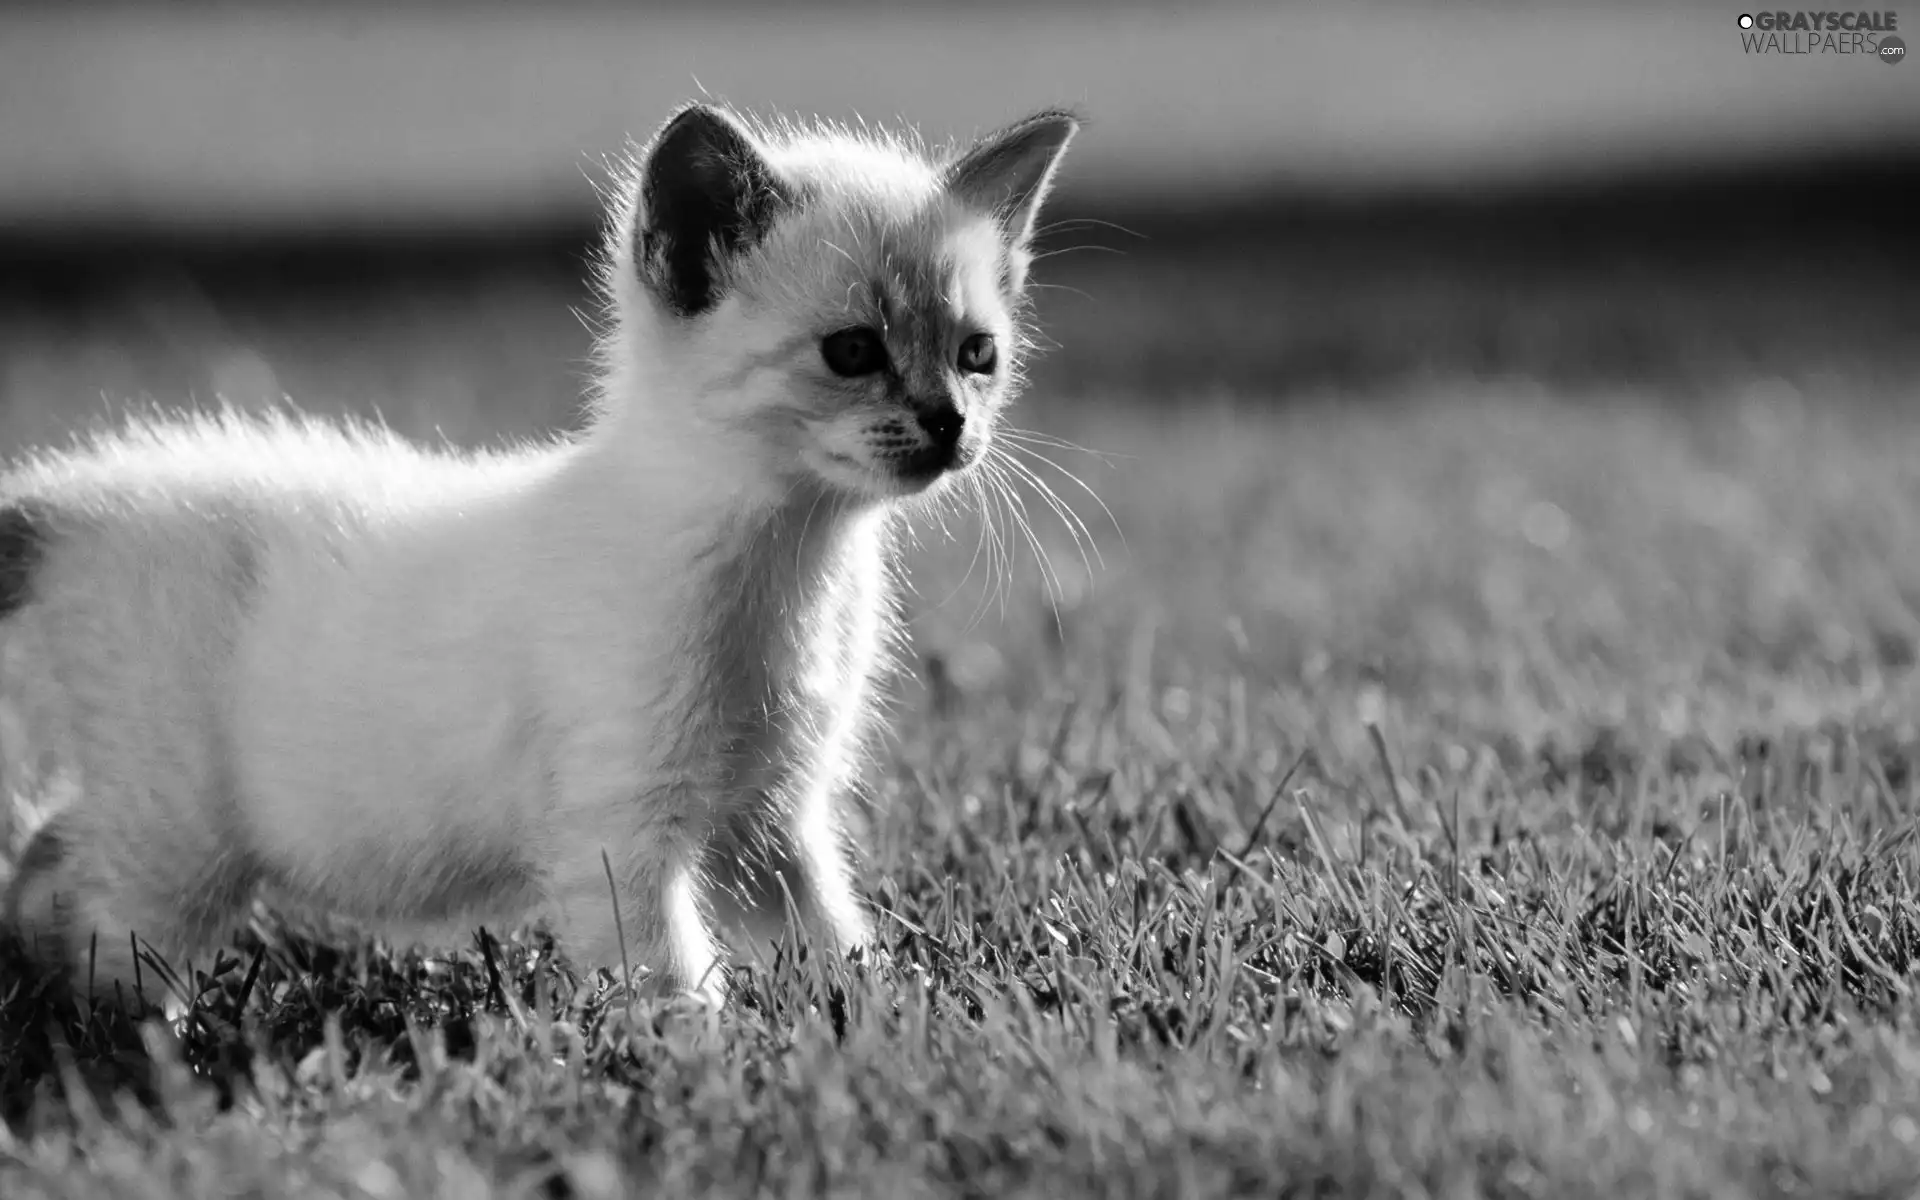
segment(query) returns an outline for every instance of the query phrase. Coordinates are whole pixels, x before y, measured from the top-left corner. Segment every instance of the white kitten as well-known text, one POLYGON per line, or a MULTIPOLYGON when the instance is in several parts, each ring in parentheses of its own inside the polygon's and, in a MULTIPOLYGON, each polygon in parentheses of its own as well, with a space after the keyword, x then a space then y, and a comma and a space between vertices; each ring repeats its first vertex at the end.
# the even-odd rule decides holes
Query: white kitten
POLYGON ((375 427, 229 416, 148 423, 22 463, 0 480, 0 757, 8 788, 54 806, 16 861, 6 914, 37 954, 91 974, 96 993, 134 984, 134 937, 174 963, 217 946, 260 892, 291 906, 335 912, 412 940, 545 914, 579 966, 647 966, 664 985, 723 995, 715 928, 739 944, 780 936, 790 899, 808 934, 844 950, 869 938, 840 821, 894 619, 890 528, 904 506, 977 463, 1014 386, 1033 220, 1076 123, 1067 113, 1042 112, 945 159, 898 141, 822 128, 762 127, 698 103, 671 118, 643 154, 611 218, 603 281, 611 314, 590 428, 572 441, 467 456, 417 448, 375 427))

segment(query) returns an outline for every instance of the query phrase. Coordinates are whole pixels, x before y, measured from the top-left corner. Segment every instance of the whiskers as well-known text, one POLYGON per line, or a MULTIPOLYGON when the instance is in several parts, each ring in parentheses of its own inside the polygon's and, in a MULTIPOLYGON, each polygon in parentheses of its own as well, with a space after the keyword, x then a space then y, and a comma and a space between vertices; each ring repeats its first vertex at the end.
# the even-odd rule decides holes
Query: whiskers
MULTIPOLYGON (((1042 224, 1035 231, 1035 242, 1051 240, 1061 234, 1077 234, 1092 230, 1111 231, 1139 241, 1147 240, 1144 234, 1114 222, 1088 217, 1076 217, 1056 220, 1042 224)), ((1093 250, 1106 253, 1125 253, 1121 248, 1092 242, 1081 243, 1056 247, 1034 255, 1035 261, 1079 250, 1093 250)))
MULTIPOLYGON (((986 584, 966 628, 973 629, 996 600, 1003 618, 1014 590, 1015 561, 1023 546, 1037 564, 1051 616, 1058 622, 1063 605, 1072 605, 1072 591, 1034 523, 1041 506, 1067 531, 1080 558, 1082 572, 1089 576, 1107 566, 1097 536, 1068 498, 1083 496, 1097 505, 1125 549, 1125 537, 1114 514, 1088 482, 1052 456, 1060 451, 1088 454, 1110 465, 1111 457, 1050 435, 1002 426, 996 429, 982 459, 962 478, 965 486, 948 489, 934 502, 939 510, 952 505, 974 507, 979 515, 974 552, 960 581, 941 603, 946 603, 970 582, 983 562, 987 573, 986 584)), ((945 511, 940 511, 940 527, 945 531, 945 511)))
MULTIPOLYGON (((1061 235, 1077 235, 1091 230, 1110 231, 1144 241, 1145 235, 1121 225, 1100 219, 1080 217, 1057 220, 1041 226, 1035 231, 1036 243, 1055 240, 1061 235)), ((1127 252, 1121 247, 1088 240, 1031 251, 1031 259, 1034 264, 1066 255, 1083 252, 1120 255, 1127 252)), ((1026 284, 1029 289, 1068 292, 1086 299, 1093 299, 1085 291, 1069 285, 1031 280, 1026 284)))

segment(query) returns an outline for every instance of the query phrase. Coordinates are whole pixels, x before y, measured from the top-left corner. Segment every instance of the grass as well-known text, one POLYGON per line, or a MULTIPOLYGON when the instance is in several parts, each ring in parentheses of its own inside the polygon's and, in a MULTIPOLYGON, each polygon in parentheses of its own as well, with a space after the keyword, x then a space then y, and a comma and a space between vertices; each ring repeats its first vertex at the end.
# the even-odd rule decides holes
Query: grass
MULTIPOLYGON (((1009 578, 983 569, 973 526, 928 532, 916 562, 916 653, 873 792, 865 876, 892 961, 884 967, 787 956, 754 972, 724 1015, 624 1003, 606 979, 573 979, 537 936, 506 936, 427 957, 271 933, 213 969, 183 1022, 137 1030, 46 1003, 24 978, 0 976, 0 1194, 37 1196, 810 1194, 963 1195, 1881 1196, 1920 1187, 1920 846, 1916 845, 1920 694, 1920 438, 1910 377, 1721 375, 1713 387, 1395 380, 1282 407, 1247 385, 1167 399, 1079 379, 1068 350, 1022 416, 1099 454, 1044 448, 1100 494, 1114 519, 1047 466, 1097 543, 1084 560, 1065 523, 1034 509, 1051 572, 1024 558, 1009 578)), ((310 296, 284 305, 129 301, 68 319, 22 304, 8 310, 6 436, 36 439, 98 407, 91 390, 134 378, 163 394, 263 376, 324 408, 372 395, 428 397, 388 415, 403 428, 470 440, 562 419, 580 336, 548 294, 495 281, 367 307, 310 296)))

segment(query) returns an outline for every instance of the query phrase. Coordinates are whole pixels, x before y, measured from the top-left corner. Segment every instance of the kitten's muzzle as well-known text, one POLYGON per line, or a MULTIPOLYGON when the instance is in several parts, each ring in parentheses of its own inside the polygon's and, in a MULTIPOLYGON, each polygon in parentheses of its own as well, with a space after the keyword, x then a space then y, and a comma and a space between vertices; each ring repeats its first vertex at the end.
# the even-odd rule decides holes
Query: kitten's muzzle
POLYGON ((920 411, 917 415, 918 423, 936 448, 952 454, 957 447, 965 428, 965 416, 956 406, 942 405, 920 411))
POLYGON ((928 442, 910 453, 901 462, 901 473, 912 478, 930 479, 963 464, 963 437, 965 430, 965 416, 959 409, 949 404, 920 410, 916 419, 928 442))

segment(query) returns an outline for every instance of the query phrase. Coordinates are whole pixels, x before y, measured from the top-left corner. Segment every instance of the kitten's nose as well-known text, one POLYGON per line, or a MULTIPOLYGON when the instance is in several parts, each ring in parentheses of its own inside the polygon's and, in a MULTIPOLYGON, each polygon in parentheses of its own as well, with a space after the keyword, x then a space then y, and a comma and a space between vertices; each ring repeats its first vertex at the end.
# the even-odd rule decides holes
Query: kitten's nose
POLYGON ((918 420, 922 428, 937 446, 950 452, 959 442, 965 423, 964 413, 950 404, 921 411, 918 415, 918 420))

